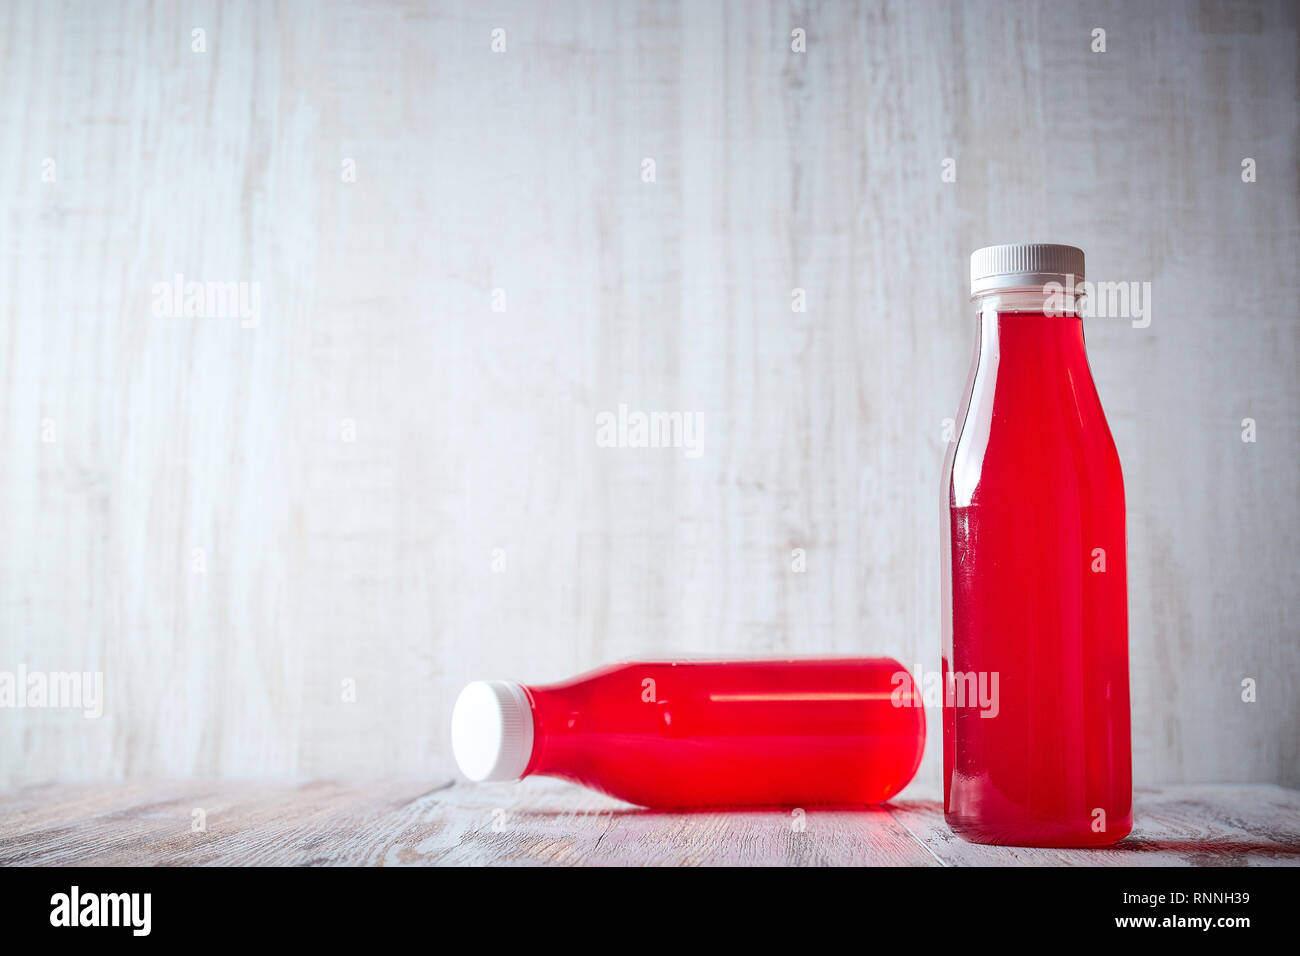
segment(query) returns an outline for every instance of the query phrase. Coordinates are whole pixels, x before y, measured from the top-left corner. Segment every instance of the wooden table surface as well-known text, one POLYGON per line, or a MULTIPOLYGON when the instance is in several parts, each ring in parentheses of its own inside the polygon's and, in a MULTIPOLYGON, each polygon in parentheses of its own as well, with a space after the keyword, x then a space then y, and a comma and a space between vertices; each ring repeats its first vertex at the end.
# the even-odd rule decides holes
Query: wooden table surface
POLYGON ((989 847, 967 844, 949 833, 937 802, 906 800, 862 811, 794 811, 665 813, 642 811, 559 781, 531 779, 518 784, 410 783, 355 785, 327 782, 300 784, 45 785, 16 789, 0 796, 0 865, 139 865, 242 864, 273 865, 841 865, 1294 865, 1300 862, 1300 791, 1265 785, 1180 786, 1137 791, 1135 832, 1117 848, 1090 851, 989 847))

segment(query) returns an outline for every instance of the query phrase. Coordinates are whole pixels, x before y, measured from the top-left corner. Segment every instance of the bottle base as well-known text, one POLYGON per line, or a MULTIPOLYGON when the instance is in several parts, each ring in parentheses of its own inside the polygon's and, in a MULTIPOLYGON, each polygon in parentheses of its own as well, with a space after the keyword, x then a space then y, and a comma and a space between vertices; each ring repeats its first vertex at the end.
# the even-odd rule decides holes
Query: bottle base
POLYGON ((1132 831, 1131 821, 1122 821, 1103 832, 1094 832, 1088 822, 1081 825, 1040 825, 1034 826, 1012 825, 996 825, 985 822, 962 821, 946 814, 944 818, 955 834, 967 842, 984 845, 1068 849, 1099 849, 1115 845, 1127 837, 1132 831))

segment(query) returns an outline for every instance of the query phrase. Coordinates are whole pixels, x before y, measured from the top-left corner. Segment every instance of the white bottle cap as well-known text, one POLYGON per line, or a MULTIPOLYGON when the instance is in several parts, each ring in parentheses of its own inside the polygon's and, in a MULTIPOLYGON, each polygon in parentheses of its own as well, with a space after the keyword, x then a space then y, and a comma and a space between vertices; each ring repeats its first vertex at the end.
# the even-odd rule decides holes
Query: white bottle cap
POLYGON ((972 253, 970 261, 971 298, 997 291, 1041 291, 1048 282, 1056 282, 1064 286, 1069 284, 1078 285, 1084 281, 1085 254, 1075 246, 1056 244, 1020 243, 983 247, 972 253))
POLYGON ((454 756, 461 770, 469 779, 477 782, 516 780, 522 777, 531 759, 534 739, 534 729, 531 705, 522 684, 512 681, 475 681, 466 686, 459 696, 453 710, 451 730, 454 756))

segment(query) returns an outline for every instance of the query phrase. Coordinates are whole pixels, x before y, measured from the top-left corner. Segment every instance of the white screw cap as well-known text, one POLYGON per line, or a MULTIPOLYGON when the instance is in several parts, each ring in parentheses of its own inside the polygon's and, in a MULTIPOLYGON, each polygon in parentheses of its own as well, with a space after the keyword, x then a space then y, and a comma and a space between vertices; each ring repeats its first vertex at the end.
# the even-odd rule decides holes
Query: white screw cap
POLYGON ((1072 275, 1074 284, 1082 283, 1084 278, 1085 258, 1083 251, 1076 247, 1062 244, 1020 243, 982 247, 971 254, 970 264, 971 298, 997 291, 1027 290, 1038 291, 1049 282, 1067 283, 1072 275))
POLYGON ((475 681, 466 686, 459 696, 453 710, 451 730, 454 757, 464 775, 475 782, 516 780, 522 777, 532 756, 534 729, 531 705, 522 684, 512 681, 475 681))

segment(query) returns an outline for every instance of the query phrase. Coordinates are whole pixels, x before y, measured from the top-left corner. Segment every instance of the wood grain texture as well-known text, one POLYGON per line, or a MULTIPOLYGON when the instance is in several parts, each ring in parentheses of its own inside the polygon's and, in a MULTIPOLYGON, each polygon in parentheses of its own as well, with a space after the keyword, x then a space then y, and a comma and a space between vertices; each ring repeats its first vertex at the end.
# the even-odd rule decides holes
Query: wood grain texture
MULTIPOLYGON (((1093 278, 1152 283, 1152 325, 1099 320, 1087 332, 1092 365, 1124 464, 1128 491, 1133 723, 1137 782, 1300 782, 1300 468, 1297 8, 1292 2, 862 2, 512 2, 247 0, 195 7, 158 0, 12 0, 0 11, 0 669, 103 671, 104 718, 52 710, 0 710, 0 784, 86 780, 451 776, 447 729, 453 696, 471 678, 553 681, 612 660, 681 655, 887 654, 934 672, 939 656, 938 497, 943 421, 956 411, 974 339, 964 284, 969 251, 988 242, 1047 239, 1083 245, 1093 278), (618 407, 702 415, 702 452, 597 447, 595 416, 618 407), (155 317, 153 287, 180 273, 192 280, 260 283, 260 320, 155 317), (1257 160, 1258 182, 1241 182, 1242 157, 1257 160), (1258 421, 1258 442, 1240 441, 1242 418, 1258 421), (1258 680, 1258 702, 1241 702, 1242 679, 1258 680), (1105 54, 1089 50, 1094 27, 1108 30, 1105 54), (791 52, 792 29, 807 30, 807 53, 791 52)), ((908 799, 939 795, 939 719, 931 719, 928 754, 908 799)), ((794 845, 773 833, 754 840, 755 859, 780 859, 794 845)), ((642 840, 626 821, 581 857, 642 840)))
POLYGON ((1135 822, 1132 834, 1114 849, 1092 850, 995 847, 967 843, 956 836, 945 825, 941 803, 903 802, 894 807, 894 816, 948 865, 1014 866, 1021 865, 1158 866, 1300 865, 1300 792, 1279 787, 1218 785, 1151 788, 1135 791, 1135 822))
POLYGON ((999 866, 1165 866, 1292 865, 1300 864, 1300 792, 1272 786, 1183 786, 1138 792, 1134 834, 1115 849, 1080 851, 977 846, 963 842, 946 829, 939 804, 913 800, 860 811, 808 811, 800 817, 785 811, 668 813, 644 811, 563 782, 533 778, 516 785, 349 785, 321 782, 299 786, 205 785, 22 788, 0 798, 0 865, 373 865, 866 866, 994 865, 999 866), (204 831, 193 830, 196 808, 204 810, 204 831))

